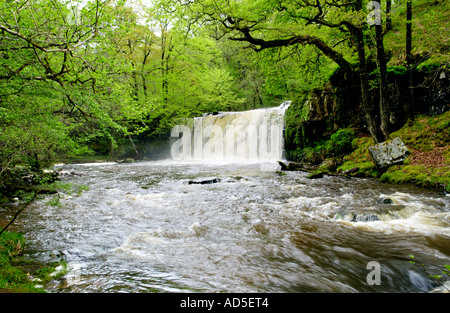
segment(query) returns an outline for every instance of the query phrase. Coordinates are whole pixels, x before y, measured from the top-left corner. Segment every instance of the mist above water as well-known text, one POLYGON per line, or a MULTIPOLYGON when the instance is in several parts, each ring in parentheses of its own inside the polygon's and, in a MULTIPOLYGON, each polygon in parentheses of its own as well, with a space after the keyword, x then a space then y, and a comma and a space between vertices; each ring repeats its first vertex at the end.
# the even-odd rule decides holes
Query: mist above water
POLYGON ((186 125, 176 125, 172 131, 172 137, 181 137, 172 144, 171 151, 173 160, 232 161, 244 161, 251 160, 266 161, 283 159, 284 147, 284 114, 292 101, 285 101, 279 107, 258 109, 240 112, 219 112, 188 120, 186 125))

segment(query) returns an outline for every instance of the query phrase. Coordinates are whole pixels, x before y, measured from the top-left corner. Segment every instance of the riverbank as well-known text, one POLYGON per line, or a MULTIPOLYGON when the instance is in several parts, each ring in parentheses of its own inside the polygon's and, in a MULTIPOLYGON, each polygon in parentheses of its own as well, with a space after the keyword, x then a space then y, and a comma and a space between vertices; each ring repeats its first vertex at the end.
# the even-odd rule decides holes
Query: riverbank
MULTIPOLYGON (((89 184, 89 190, 77 197, 61 197, 61 202, 49 212, 48 202, 28 207, 21 229, 31 238, 39 237, 47 258, 54 251, 64 251, 70 268, 83 268, 85 275, 74 283, 67 277, 68 286, 55 290, 63 292, 130 292, 180 290, 235 291, 234 284, 246 291, 302 292, 340 292, 351 291, 374 292, 402 292, 429 291, 433 287, 422 275, 419 282, 409 280, 408 255, 420 251, 432 251, 427 255, 417 254, 417 259, 432 265, 431 271, 442 266, 442 258, 435 259, 436 255, 446 254, 448 226, 441 218, 448 219, 447 197, 435 197, 435 193, 422 189, 380 184, 374 180, 344 179, 340 177, 328 177, 322 180, 310 181, 302 172, 289 172, 281 178, 274 173, 262 172, 259 165, 232 164, 220 166, 212 164, 175 164, 165 161, 150 163, 65 165, 62 170, 80 173, 65 180, 75 185, 89 184), (366 263, 371 259, 381 260, 382 265, 395 271, 380 288, 366 285, 366 263), (273 276, 274 284, 259 280, 256 288, 250 277, 238 278, 227 272, 229 262, 207 263, 225 257, 241 268, 243 273, 257 273, 261 269, 273 276), (199 181, 208 177, 228 178, 215 185, 188 183, 192 180, 199 181), (257 254, 268 246, 279 251, 276 259, 257 254), (292 256, 301 256, 295 260, 297 277, 291 281, 292 256), (311 268, 303 257, 307 253, 317 267, 311 268), (208 264, 205 269, 189 267, 199 258, 198 264, 208 264), (252 262, 237 256, 244 248, 252 262), (355 282, 353 269, 359 268, 360 281, 355 282), (291 234, 292 241, 279 241, 286 233, 291 234), (310 285, 310 277, 318 278, 320 285, 310 285), (428 234, 419 241, 416 234, 424 231, 428 234), (402 240, 402 250, 390 240, 402 240), (153 271, 154 267, 163 268, 162 275, 153 271), (325 277, 329 273, 340 273, 336 276, 325 277), (191 277, 181 281, 176 277, 191 277), (261 262, 255 266, 253 259, 261 262), (338 278, 337 284, 329 287, 338 278)), ((18 280, 27 285, 26 277, 36 277, 35 270, 23 268, 18 280)), ((38 292, 19 288, 13 280, 3 292, 38 292)), ((20 253, 16 254, 17 258, 8 259, 12 267, 19 266, 20 253)), ((31 288, 44 283, 31 281, 31 288)), ((8 246, 22 246, 13 241, 8 246)))
POLYGON ((25 239, 22 234, 13 232, 5 232, 0 235, 0 293, 46 293, 44 286, 48 285, 51 281, 57 280, 66 274, 66 266, 65 262, 61 260, 44 264, 34 259, 26 258, 23 254, 26 243, 25 239))
POLYGON ((343 155, 332 157, 323 153, 324 147, 332 145, 332 143, 322 143, 316 147, 307 149, 302 158, 307 162, 298 162, 290 165, 290 169, 305 170, 312 173, 311 178, 318 178, 320 174, 343 175, 353 177, 377 178, 382 182, 401 184, 409 184, 420 187, 435 189, 442 192, 450 193, 450 111, 434 117, 421 115, 416 118, 414 122, 406 124, 399 130, 391 134, 391 138, 400 137, 411 153, 403 164, 391 166, 386 172, 380 174, 369 154, 369 148, 375 144, 372 138, 368 136, 358 136, 351 140, 351 151, 343 155))
POLYGON ((27 208, 17 229, 33 240, 26 249, 30 255, 45 261, 51 253, 62 252, 71 270, 66 277, 67 284, 48 288, 49 292, 75 293, 84 292, 219 292, 425 292, 434 288, 424 275, 417 270, 418 280, 410 280, 409 271, 414 269, 408 262, 408 255, 413 254, 433 272, 447 263, 448 229, 448 197, 437 196, 435 192, 420 188, 382 184, 373 179, 349 179, 334 176, 316 180, 307 179, 305 172, 289 172, 280 176, 257 163, 210 163, 154 161, 150 162, 87 164, 65 164, 61 170, 80 174, 64 178, 64 182, 90 187, 78 197, 61 195, 59 205, 50 208, 47 203, 51 196, 27 208), (375 259, 385 268, 382 286, 368 286, 366 264, 375 259), (213 184, 190 183, 218 177, 221 181, 213 184), (234 276, 237 267, 242 276, 234 276))
POLYGON ((385 173, 379 173, 371 160, 367 149, 374 144, 373 139, 368 137, 356 138, 353 144, 355 149, 351 154, 344 157, 344 163, 336 170, 343 172, 352 168, 360 168, 350 175, 356 175, 370 177, 377 177, 381 182, 385 182, 401 184, 411 184, 420 187, 431 188, 439 190, 443 192, 450 192, 450 111, 435 117, 423 116, 417 117, 413 123, 407 124, 399 130, 391 134, 391 138, 399 137, 409 149, 411 153, 403 164, 391 166, 385 173))
POLYGON ((56 173, 46 170, 39 172, 35 172, 25 168, 19 168, 10 176, 11 180, 5 181, 5 187, 0 195, 0 293, 46 293, 45 285, 47 286, 52 282, 57 281, 64 276, 67 271, 65 260, 52 255, 51 257, 55 261, 43 262, 26 256, 25 253, 27 242, 23 234, 10 230, 9 226, 14 226, 15 221, 27 207, 33 203, 35 199, 39 199, 42 195, 55 194, 57 195, 47 204, 56 205, 59 200, 59 193, 63 191, 68 192, 80 192, 85 189, 84 186, 76 186, 59 182, 56 173))
MULTIPOLYGON (((434 117, 424 116, 418 116, 413 123, 407 124, 399 130, 391 134, 391 138, 400 137, 411 152, 403 164, 391 166, 386 172, 380 173, 372 161, 369 154, 369 147, 375 144, 370 136, 356 136, 349 130, 341 130, 327 142, 322 142, 319 146, 303 151, 306 160, 315 160, 315 165, 308 162, 281 162, 285 166, 282 170, 297 170, 311 172, 310 179, 319 179, 325 175, 344 175, 350 177, 358 177, 375 178, 382 182, 398 184, 407 184, 436 190, 440 192, 450 192, 450 111, 434 117), (321 163, 316 161, 322 157, 321 163)), ((26 242, 21 234, 4 232, 0 237, 0 292, 46 292, 42 287, 63 274, 58 272, 56 277, 51 275, 57 267, 63 267, 64 261, 59 261, 49 264, 42 264, 24 257, 23 252, 26 242)), ((31 180, 30 184, 46 192, 59 192, 63 190, 79 193, 86 188, 82 186, 65 185, 57 182, 57 178, 48 171, 45 179, 36 177, 32 179, 27 175, 21 175, 26 179, 31 180)), ((102 162, 111 161, 106 155, 94 158, 78 159, 75 163, 85 162, 102 162)), ((13 195, 21 198, 16 201, 26 201, 26 191, 13 195)))

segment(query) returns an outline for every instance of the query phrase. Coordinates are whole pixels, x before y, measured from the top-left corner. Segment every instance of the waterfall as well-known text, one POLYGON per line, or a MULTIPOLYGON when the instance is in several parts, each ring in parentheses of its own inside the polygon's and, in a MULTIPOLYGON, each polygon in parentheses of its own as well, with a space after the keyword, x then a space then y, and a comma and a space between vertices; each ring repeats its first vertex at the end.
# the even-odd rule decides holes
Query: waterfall
POLYGON ((171 151, 173 160, 228 160, 232 161, 247 160, 276 161, 284 158, 284 114, 292 101, 285 101, 278 107, 257 109, 239 112, 218 112, 195 118, 185 125, 177 125, 172 130, 172 137, 180 138, 172 144, 171 151))

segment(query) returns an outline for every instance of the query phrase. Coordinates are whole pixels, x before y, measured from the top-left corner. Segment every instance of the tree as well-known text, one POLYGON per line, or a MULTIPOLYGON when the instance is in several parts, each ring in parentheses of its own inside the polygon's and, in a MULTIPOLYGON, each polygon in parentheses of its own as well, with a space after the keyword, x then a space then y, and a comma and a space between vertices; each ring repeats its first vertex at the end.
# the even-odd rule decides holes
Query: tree
POLYGON ((392 30, 392 18, 391 14, 392 8, 392 0, 386 0, 386 31, 388 31, 392 30))
POLYGON ((112 140, 110 129, 120 130, 119 126, 113 121, 112 114, 104 105, 108 98, 107 79, 102 79, 105 70, 109 70, 108 65, 103 63, 101 57, 96 55, 94 43, 101 31, 100 20, 104 5, 99 0, 87 2, 85 7, 76 12, 80 16, 73 20, 73 11, 62 2, 42 0, 38 3, 28 0, 3 2, 0 6, 0 31, 2 35, 0 42, 1 63, 0 70, 0 136, 1 173, 5 174, 9 166, 17 162, 29 163, 37 169, 42 165, 48 164, 59 154, 76 154, 89 152, 85 144, 97 136, 105 136, 112 140))
MULTIPOLYGON (((313 1, 273 0, 243 1, 234 3, 224 0, 211 1, 203 0, 194 2, 176 1, 172 4, 178 3, 180 10, 184 9, 185 15, 189 15, 191 23, 201 23, 209 26, 213 29, 220 29, 221 33, 220 37, 227 36, 232 41, 249 43, 248 47, 258 52, 268 49, 297 46, 312 46, 322 54, 334 62, 345 72, 359 71, 361 85, 361 100, 368 128, 376 142, 381 142, 387 140, 388 130, 384 106, 380 107, 380 103, 371 103, 369 95, 369 86, 367 68, 365 34, 367 32, 366 15, 362 0, 339 0, 327 1, 317 0, 313 1), (358 62, 356 66, 350 61, 356 52, 358 62), (380 111, 383 118, 383 127, 381 126, 380 111), (351 46, 343 43, 354 42, 351 46)), ((378 54, 380 63, 383 68, 385 61, 382 45, 380 45, 378 54)))
POLYGON ((377 60, 379 72, 379 97, 380 105, 379 103, 381 121, 380 126, 383 137, 382 140, 387 140, 389 137, 389 112, 387 106, 388 105, 387 98, 387 60, 386 58, 383 40, 383 27, 381 13, 381 4, 380 7, 376 9, 379 16, 377 21, 374 26, 375 30, 375 36, 376 48, 377 60))
POLYGON ((413 79, 414 63, 414 59, 412 53, 412 0, 407 0, 406 26, 406 63, 408 72, 408 76, 409 84, 408 101, 410 117, 411 121, 415 120, 414 119, 414 100, 413 79))
POLYGON ((120 113, 122 119, 121 124, 127 127, 128 135, 141 138, 157 136, 169 130, 182 118, 199 115, 204 112, 235 109, 242 103, 234 91, 234 79, 215 41, 202 33, 186 36, 183 29, 177 24, 177 18, 165 2, 149 8, 125 6, 125 2, 110 3, 107 8, 110 19, 106 28, 102 33, 103 40, 97 49, 101 50, 117 63, 121 62, 121 73, 116 73, 113 78, 117 81, 114 91, 117 96, 122 95, 122 103, 120 113))

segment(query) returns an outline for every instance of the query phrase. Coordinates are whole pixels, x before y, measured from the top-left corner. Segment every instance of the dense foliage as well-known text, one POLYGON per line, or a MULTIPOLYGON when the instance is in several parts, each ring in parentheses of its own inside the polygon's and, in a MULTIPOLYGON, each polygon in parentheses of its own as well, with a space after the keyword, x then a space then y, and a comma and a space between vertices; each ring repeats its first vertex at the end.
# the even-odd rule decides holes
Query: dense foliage
MULTIPOLYGON (((393 71, 407 73, 412 66, 436 67, 435 74, 448 66, 448 38, 445 23, 448 19, 448 1, 414 1, 412 54, 416 58, 406 60, 405 47, 406 1, 382 1, 381 22, 383 33, 366 21, 375 11, 363 1, 335 0, 300 1, 288 0, 201 0, 191 1, 177 0, 144 2, 117 0, 104 1, 46 0, 2 0, 0 4, 0 178, 3 188, 15 165, 26 165, 37 171, 57 160, 102 152, 117 156, 119 146, 127 143, 133 147, 135 156, 141 156, 135 142, 164 135, 180 118, 196 116, 206 112, 277 106, 284 100, 301 99, 306 92, 320 87, 339 71, 342 77, 358 77, 363 118, 374 141, 382 141, 389 136, 385 76, 393 71), (379 90, 380 97, 370 97, 369 90, 379 90), (426 21, 427 31, 420 21, 426 21)), ((293 117, 304 118, 307 111, 291 113, 293 117)))

